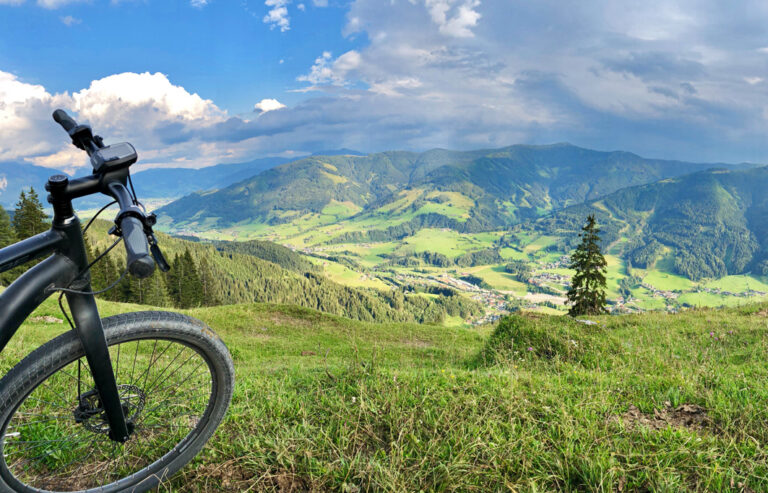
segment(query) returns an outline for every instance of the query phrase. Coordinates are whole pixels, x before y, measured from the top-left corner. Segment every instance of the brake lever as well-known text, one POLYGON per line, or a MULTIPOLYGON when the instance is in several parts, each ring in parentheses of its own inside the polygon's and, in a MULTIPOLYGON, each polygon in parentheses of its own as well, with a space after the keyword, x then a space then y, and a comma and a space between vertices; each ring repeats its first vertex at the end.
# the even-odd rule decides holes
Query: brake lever
POLYGON ((159 269, 163 272, 168 272, 170 269, 170 267, 161 251, 156 239, 153 233, 147 235, 150 247, 150 251, 159 269))

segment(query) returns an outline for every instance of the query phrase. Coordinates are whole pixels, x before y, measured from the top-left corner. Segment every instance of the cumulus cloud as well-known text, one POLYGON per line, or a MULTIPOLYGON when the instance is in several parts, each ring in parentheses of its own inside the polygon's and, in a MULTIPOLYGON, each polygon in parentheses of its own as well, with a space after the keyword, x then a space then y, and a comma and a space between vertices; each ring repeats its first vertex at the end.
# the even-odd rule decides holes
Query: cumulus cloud
POLYGON ((265 113, 271 111, 278 110, 287 107, 275 99, 263 99, 254 105, 254 110, 259 113, 265 113))
POLYGON ((472 28, 476 26, 481 16, 476 9, 480 4, 480 0, 425 0, 425 4, 430 14, 432 21, 437 24, 441 33, 458 38, 473 37, 472 28))
POLYGON ((71 113, 81 122, 89 124, 109 142, 127 140, 135 143, 144 164, 169 165, 184 157, 188 166, 210 165, 240 157, 244 159, 252 156, 247 145, 230 145, 218 147, 195 137, 203 129, 227 120, 227 114, 212 102, 171 83, 165 75, 160 73, 122 73, 94 81, 86 88, 73 93, 52 94, 41 85, 26 83, 13 74, 0 71, 0 135, 0 161, 25 160, 37 165, 52 167, 69 171, 88 163, 83 154, 69 145, 66 135, 50 118, 54 109, 63 108, 71 113))
POLYGON ((316 59, 308 74, 302 75, 296 79, 301 82, 308 82, 314 86, 324 84, 341 85, 345 84, 349 73, 357 68, 361 62, 360 53, 354 50, 350 50, 334 60, 331 52, 325 51, 316 59))
POLYGON ((279 28, 282 33, 290 29, 290 18, 288 14, 287 6, 290 2, 290 0, 266 0, 264 4, 268 7, 271 7, 267 14, 263 18, 263 23, 270 25, 270 29, 279 28))
MULTIPOLYGON (((67 161, 59 129, 53 138, 40 129, 51 128, 50 111, 57 104, 77 111, 105 135, 136 141, 145 164, 193 166, 251 158, 270 153, 346 147, 364 150, 495 147, 516 143, 545 143, 567 141, 594 148, 625 149, 652 156, 705 161, 768 161, 768 93, 761 69, 768 61, 764 30, 768 15, 764 2, 750 0, 739 10, 714 0, 682 0, 678 2, 613 0, 563 3, 555 0, 489 2, 480 0, 352 0, 343 33, 360 41, 354 49, 338 54, 319 47, 316 59, 298 78, 297 91, 308 91, 305 100, 285 106, 268 98, 258 102, 249 116, 231 116, 189 88, 178 87, 161 74, 120 74, 97 81, 75 94, 52 94, 40 85, 25 83, 9 73, 0 77, 0 112, 0 159, 25 157, 43 164, 67 161)), ((269 9, 286 9, 264 19, 275 28, 289 28, 288 0, 268 0, 269 9)))
POLYGON ((190 5, 196 8, 201 8, 206 6, 209 2, 209 0, 190 0, 190 5))

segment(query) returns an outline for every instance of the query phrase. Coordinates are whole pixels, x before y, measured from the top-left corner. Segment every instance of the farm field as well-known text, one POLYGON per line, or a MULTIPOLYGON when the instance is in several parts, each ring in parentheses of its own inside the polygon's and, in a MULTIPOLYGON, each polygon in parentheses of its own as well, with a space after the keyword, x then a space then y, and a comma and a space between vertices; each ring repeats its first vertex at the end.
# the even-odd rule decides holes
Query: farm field
MULTIPOLYGON (((763 356, 768 349, 767 304, 727 309, 596 317, 597 325, 584 325, 567 318, 539 314, 503 320, 499 326, 452 328, 407 324, 366 324, 290 306, 255 304, 196 309, 185 312, 206 321, 227 343, 235 360, 237 382, 233 404, 227 418, 205 451, 162 491, 472 491, 765 491, 768 487, 768 456, 762 446, 768 439, 762 416, 768 402, 768 376, 763 356)), ((63 323, 26 323, 0 360, 0 370, 6 371, 30 350, 64 330, 63 323)), ((104 316, 143 307, 98 301, 104 316)), ((62 317, 53 300, 48 300, 33 316, 62 317)))
MULTIPOLYGON (((400 239, 370 242, 338 242, 333 239, 343 234, 385 229, 401 223, 398 211, 412 217, 410 207, 421 191, 411 191, 401 194, 401 198, 373 212, 354 215, 355 209, 339 202, 329 205, 322 215, 310 215, 272 226, 258 225, 231 228, 231 232, 208 231, 201 236, 211 239, 267 239, 320 258, 325 257, 343 258, 349 261, 340 263, 331 259, 322 262, 325 275, 338 282, 354 287, 387 288, 396 285, 435 285, 435 278, 475 276, 483 282, 488 294, 464 293, 487 300, 505 298, 512 308, 547 313, 565 313, 565 307, 551 300, 545 303, 536 302, 527 293, 545 292, 554 297, 563 297, 571 274, 567 267, 569 251, 561 250, 560 238, 525 229, 514 231, 514 242, 509 242, 504 231, 468 234, 445 228, 423 228, 400 239), (482 250, 497 250, 501 262, 464 266, 399 265, 387 261, 392 258, 425 254, 438 254, 453 260, 482 250), (533 281, 522 282, 503 270, 507 262, 522 262, 529 265, 533 281)), ((666 250, 650 269, 630 268, 620 253, 630 239, 623 235, 610 245, 605 245, 607 265, 607 295, 613 311, 626 312, 654 310, 674 311, 687 306, 713 307, 732 306, 768 299, 768 280, 749 275, 727 276, 719 280, 705 279, 695 282, 674 273, 674 257, 666 250)), ((469 204, 459 196, 446 195, 443 203, 425 202, 430 206, 466 208, 469 204)), ((510 310, 488 312, 490 316, 476 322, 482 323, 510 310)), ((457 288, 456 283, 449 283, 448 287, 457 288)))

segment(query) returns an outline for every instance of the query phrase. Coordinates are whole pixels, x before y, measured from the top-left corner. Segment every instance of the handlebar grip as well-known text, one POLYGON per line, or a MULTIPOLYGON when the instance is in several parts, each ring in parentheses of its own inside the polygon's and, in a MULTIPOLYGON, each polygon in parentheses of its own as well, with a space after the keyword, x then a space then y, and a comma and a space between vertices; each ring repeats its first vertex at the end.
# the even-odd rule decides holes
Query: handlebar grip
POLYGON ((58 123, 69 133, 73 128, 77 127, 77 123, 62 109, 56 109, 53 114, 53 119, 58 123))
POLYGON ((134 276, 138 278, 146 278, 153 274, 155 263, 149 252, 149 247, 147 237, 144 231, 142 222, 137 218, 133 216, 125 216, 120 222, 120 226, 127 254, 127 264, 129 272, 134 276))

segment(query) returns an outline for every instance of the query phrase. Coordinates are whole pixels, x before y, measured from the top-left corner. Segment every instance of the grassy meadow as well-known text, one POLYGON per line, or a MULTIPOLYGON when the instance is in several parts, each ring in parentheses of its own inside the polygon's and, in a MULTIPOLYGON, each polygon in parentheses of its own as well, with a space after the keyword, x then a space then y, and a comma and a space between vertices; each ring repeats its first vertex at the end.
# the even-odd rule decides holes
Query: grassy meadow
MULTIPOLYGON (((768 491, 768 430, 765 426, 768 406, 768 304, 718 310, 693 310, 674 315, 661 313, 593 318, 595 326, 560 317, 537 314, 507 319, 497 327, 457 328, 401 324, 366 324, 290 306, 251 304, 188 310, 189 314, 208 322, 226 341, 234 357, 238 381, 230 414, 206 450, 163 491, 342 491, 768 491)), ((0 360, 3 372, 36 346, 65 329, 63 324, 36 321, 24 325, 0 360)), ((103 315, 135 310, 140 306, 99 302, 103 315)), ((61 317, 52 299, 33 315, 61 317)))

